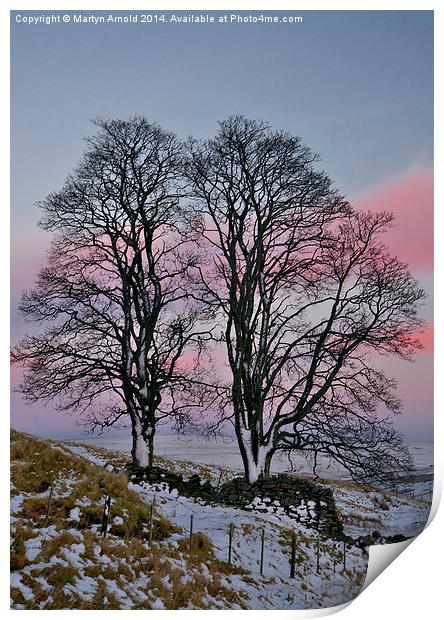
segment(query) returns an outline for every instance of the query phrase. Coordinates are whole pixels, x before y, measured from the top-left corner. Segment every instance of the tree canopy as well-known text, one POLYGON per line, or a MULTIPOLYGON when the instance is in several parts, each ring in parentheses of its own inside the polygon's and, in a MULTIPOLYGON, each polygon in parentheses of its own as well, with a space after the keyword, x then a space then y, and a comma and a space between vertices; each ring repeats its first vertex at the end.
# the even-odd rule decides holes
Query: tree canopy
POLYGON ((186 229, 179 205, 183 190, 178 173, 182 159, 182 146, 175 136, 143 118, 136 117, 127 121, 95 121, 99 132, 88 140, 88 148, 78 168, 67 179, 62 189, 49 195, 40 205, 43 211, 42 228, 54 233, 47 264, 39 272, 35 288, 24 294, 19 310, 29 319, 49 326, 36 335, 27 336, 13 351, 13 359, 25 365, 25 374, 20 389, 29 401, 57 398, 60 410, 85 412, 90 426, 103 428, 130 419, 133 436, 133 460, 144 466, 152 461, 154 432, 158 422, 168 417, 178 428, 185 423, 192 408, 203 406, 203 394, 197 380, 200 373, 199 356, 203 351, 210 332, 200 329, 200 310, 190 296, 185 273, 199 261, 191 233, 186 229))
POLYGON ((252 482, 262 473, 268 473, 272 456, 278 450, 302 450, 327 454, 340 461, 356 478, 384 479, 407 466, 410 458, 400 435, 394 431, 389 418, 378 415, 380 406, 396 414, 401 407, 392 382, 375 364, 375 358, 383 353, 409 359, 419 344, 416 335, 422 324, 416 311, 424 294, 405 266, 385 248, 381 238, 393 220, 389 213, 366 213, 355 211, 346 199, 334 189, 328 175, 314 166, 318 158, 297 137, 270 128, 269 124, 234 115, 221 123, 219 133, 211 141, 189 141, 186 174, 193 188, 193 206, 198 233, 212 249, 212 266, 199 267, 201 297, 222 317, 231 381, 230 397, 225 403, 220 414, 234 423, 247 478, 252 482))

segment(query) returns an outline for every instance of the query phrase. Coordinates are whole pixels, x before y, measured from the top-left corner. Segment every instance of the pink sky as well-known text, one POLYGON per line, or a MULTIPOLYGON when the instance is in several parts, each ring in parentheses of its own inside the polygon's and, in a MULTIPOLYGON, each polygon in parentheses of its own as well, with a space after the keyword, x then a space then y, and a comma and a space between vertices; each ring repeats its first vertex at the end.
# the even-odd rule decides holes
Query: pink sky
POLYGON ((359 208, 378 211, 385 210, 393 213, 395 217, 394 227, 385 235, 385 242, 389 247, 391 252, 407 263, 420 282, 428 296, 422 315, 427 323, 425 330, 420 336, 424 349, 417 354, 414 363, 406 363, 391 359, 383 359, 383 365, 388 374, 397 378, 399 393, 404 403, 404 411, 397 420, 397 426, 409 436, 421 438, 431 437, 433 424, 433 251, 433 175, 431 171, 419 168, 413 168, 402 175, 370 189, 353 199, 353 204, 359 208))
MULTIPOLYGON (((430 439, 432 435, 433 413, 433 330, 432 319, 433 235, 433 175, 430 171, 417 168, 351 198, 352 204, 360 209, 394 212, 396 225, 385 235, 385 242, 393 253, 408 264, 421 283, 429 297, 423 313, 427 326, 421 338, 425 348, 418 355, 414 364, 393 360, 383 360, 384 369, 399 380, 399 393, 406 405, 397 425, 411 438, 430 439)), ((51 435, 80 435, 73 419, 54 414, 51 407, 42 405, 26 406, 16 394, 12 403, 12 424, 19 429, 51 435)), ((33 278, 44 257, 43 243, 47 241, 47 236, 37 232, 33 242, 13 246, 12 271, 12 295, 15 300, 23 289, 32 285, 33 278)), ((13 309, 12 320, 13 339, 22 336, 25 330, 23 322, 13 309)))
POLYGON ((392 252, 408 264, 413 272, 433 271, 433 175, 430 171, 419 169, 413 169, 404 175, 369 190, 353 200, 354 205, 359 208, 369 210, 393 212, 395 219, 395 225, 386 236, 386 240, 392 252))

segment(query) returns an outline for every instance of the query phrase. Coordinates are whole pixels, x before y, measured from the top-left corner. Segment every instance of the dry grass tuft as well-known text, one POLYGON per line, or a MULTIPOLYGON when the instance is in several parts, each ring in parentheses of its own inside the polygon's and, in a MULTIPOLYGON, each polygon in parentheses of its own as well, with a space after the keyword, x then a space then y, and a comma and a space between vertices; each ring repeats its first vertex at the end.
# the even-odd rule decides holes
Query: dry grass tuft
POLYGON ((208 559, 214 559, 214 547, 212 543, 206 535, 199 531, 198 531, 193 534, 191 548, 190 552, 190 541, 189 537, 179 539, 178 544, 179 550, 186 553, 189 553, 190 561, 200 563, 208 559))
POLYGON ((74 585, 75 578, 80 576, 78 570, 73 566, 69 564, 66 566, 62 564, 56 564, 43 569, 42 573, 45 577, 47 581, 51 586, 56 587, 62 587, 69 583, 74 585))
POLYGON ((71 532, 67 531, 63 531, 57 535, 53 538, 47 539, 43 542, 40 554, 41 559, 45 561, 49 561, 53 557, 61 557, 60 554, 61 549, 69 547, 70 545, 78 542, 78 540, 71 532))

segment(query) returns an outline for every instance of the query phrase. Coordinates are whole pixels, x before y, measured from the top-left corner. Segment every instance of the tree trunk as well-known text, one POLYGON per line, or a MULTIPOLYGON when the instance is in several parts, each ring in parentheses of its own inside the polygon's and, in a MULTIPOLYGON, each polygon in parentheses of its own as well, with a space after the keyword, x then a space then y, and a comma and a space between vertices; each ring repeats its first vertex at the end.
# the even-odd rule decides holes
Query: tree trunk
POLYGON ((147 430, 145 428, 144 437, 148 451, 148 467, 152 467, 154 460, 154 439, 155 429, 154 425, 150 425, 147 430))
POLYGON ((236 433, 238 438, 239 445, 244 467, 246 481, 250 484, 254 484, 262 474, 266 477, 266 465, 268 458, 271 462, 270 448, 265 445, 258 445, 256 450, 252 448, 252 444, 255 445, 250 430, 243 428, 238 428, 236 433))
POLYGON ((154 427, 150 425, 142 425, 138 419, 132 423, 132 448, 131 452, 132 456, 132 461, 134 466, 144 468, 153 466, 154 452, 154 427))
POLYGON ((274 450, 271 450, 267 455, 265 459, 264 470, 264 478, 267 479, 270 477, 271 467, 271 462, 274 454, 274 450))

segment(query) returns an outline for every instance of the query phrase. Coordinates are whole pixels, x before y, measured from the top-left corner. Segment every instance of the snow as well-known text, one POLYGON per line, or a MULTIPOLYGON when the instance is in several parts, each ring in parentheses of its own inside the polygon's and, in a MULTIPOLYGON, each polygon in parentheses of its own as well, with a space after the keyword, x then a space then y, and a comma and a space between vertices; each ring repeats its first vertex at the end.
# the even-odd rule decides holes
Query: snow
POLYGON ((20 495, 11 496, 10 501, 10 511, 11 515, 10 519, 11 523, 13 523, 17 521, 17 517, 13 516, 21 511, 22 504, 24 500, 25 499, 23 495, 19 494, 20 495))
POLYGON ((171 591, 173 589, 173 585, 170 580, 168 575, 165 575, 161 580, 163 584, 167 589, 171 591))
POLYGON ((40 535, 36 537, 25 541, 26 557, 29 561, 34 561, 39 554, 41 550, 42 541, 44 536, 40 535))
MULTIPOLYGON (((401 483, 392 493, 376 493, 377 501, 364 490, 357 487, 336 485, 334 481, 346 477, 337 466, 331 464, 327 472, 332 482, 327 484, 332 488, 337 506, 344 518, 344 532, 354 538, 378 532, 385 537, 401 534, 407 537, 416 536, 424 527, 427 521, 431 502, 431 492, 433 488, 433 455, 432 444, 424 443, 409 445, 418 473, 430 479, 426 481, 401 483), (385 497, 389 497, 389 509, 383 509, 377 503, 385 497)), ((187 458, 194 457, 197 462, 195 471, 199 471, 199 464, 219 460, 226 468, 227 463, 233 464, 232 452, 234 444, 224 440, 215 442, 194 438, 183 441, 179 438, 158 435, 160 445, 173 447, 172 457, 176 458, 181 455, 181 450, 186 449, 187 458), (199 449, 199 456, 194 454, 199 449)), ((166 494, 173 502, 172 516, 175 517, 175 499, 179 496, 175 489, 170 490, 164 482, 151 486, 152 494, 166 494)), ((284 513, 275 501, 274 507, 264 502, 255 506, 249 506, 250 510, 271 513, 279 517, 284 513)), ((223 470, 212 464, 207 473, 214 483, 218 483, 223 470)), ((311 505, 297 509, 301 511, 301 516, 309 522, 312 509, 311 505)), ((112 445, 122 449, 123 445, 114 439, 112 445)), ((236 468, 231 469, 232 476, 237 474, 236 468)), ((182 471, 178 464, 176 471, 182 471)), ((198 499, 193 505, 200 505, 198 499)), ((186 461, 188 467, 191 461, 186 461)))
POLYGON ((104 458, 96 454, 92 455, 87 449, 81 446, 77 445, 69 445, 69 449, 74 453, 80 456, 85 458, 92 463, 102 466, 106 465, 108 461, 104 458))
POLYGON ((346 534, 354 538, 377 531, 385 537, 401 534, 407 537, 417 536, 424 528, 427 521, 430 509, 430 502, 414 499, 397 494, 377 492, 368 493, 364 491, 333 486, 333 493, 336 504, 344 520, 344 530, 346 534))
POLYGON ((140 423, 136 421, 133 431, 136 435, 136 446, 135 455, 137 463, 141 467, 148 467, 148 451, 147 446, 142 434, 142 429, 140 423))
POLYGON ((107 591, 116 595, 120 602, 123 608, 127 608, 131 606, 131 601, 128 596, 118 585, 115 580, 109 579, 105 579, 106 587, 107 591))
POLYGON ((18 588, 21 592, 25 600, 31 600, 33 597, 33 592, 29 587, 22 583, 22 579, 20 575, 16 573, 11 573, 10 582, 12 588, 18 588))
POLYGON ((78 544, 72 544, 69 549, 64 549, 63 552, 64 557, 68 563, 77 568, 82 569, 84 563, 82 559, 80 558, 80 554, 85 552, 85 547, 83 543, 78 544))
POLYGON ((84 496, 80 499, 76 500, 76 506, 82 507, 86 507, 90 506, 91 502, 89 498, 86 496, 84 496))
POLYGON ((92 600, 96 592, 97 588, 97 579, 87 576, 83 576, 77 579, 75 585, 68 584, 65 588, 74 593, 80 592, 85 600, 92 600))
POLYGON ((270 445, 263 445, 259 446, 256 461, 254 457, 251 446, 251 434, 249 430, 241 426, 240 429, 240 435, 242 440, 242 444, 245 451, 247 461, 248 477, 249 482, 252 483, 256 482, 264 469, 266 458, 270 450, 270 445))
MULTIPOLYGON (((216 557, 226 562, 228 551, 228 534, 230 522, 234 524, 232 555, 234 564, 250 571, 252 579, 258 584, 248 587, 240 575, 229 575, 229 587, 246 591, 249 597, 249 605, 255 609, 279 609, 302 608, 305 604, 305 595, 300 588, 300 583, 289 578, 290 539, 289 532, 295 529, 295 523, 287 516, 268 513, 249 513, 243 510, 219 506, 207 506, 198 504, 191 499, 173 494, 167 490, 161 491, 146 483, 135 485, 130 483, 129 487, 138 493, 149 505, 156 494, 156 503, 167 518, 188 532, 192 514, 195 534, 198 530, 208 536, 214 546, 216 557), (265 528, 265 559, 264 576, 260 576, 260 555, 262 528, 265 528)), ((320 575, 316 575, 316 541, 313 536, 313 531, 297 525, 298 549, 304 559, 299 577, 307 588, 307 597, 318 601, 321 595, 325 606, 336 605, 351 599, 359 592, 359 585, 347 575, 337 571, 333 582, 333 556, 337 555, 336 541, 323 539, 321 560, 322 570, 320 575)), ((348 567, 355 571, 366 571, 366 558, 360 548, 351 547, 348 554, 348 567)), ((255 498, 252 503, 257 508, 262 500, 255 498)))
POLYGON ((72 521, 76 522, 80 521, 80 516, 81 512, 79 507, 74 507, 76 508, 71 509, 69 515, 69 520, 72 521))

